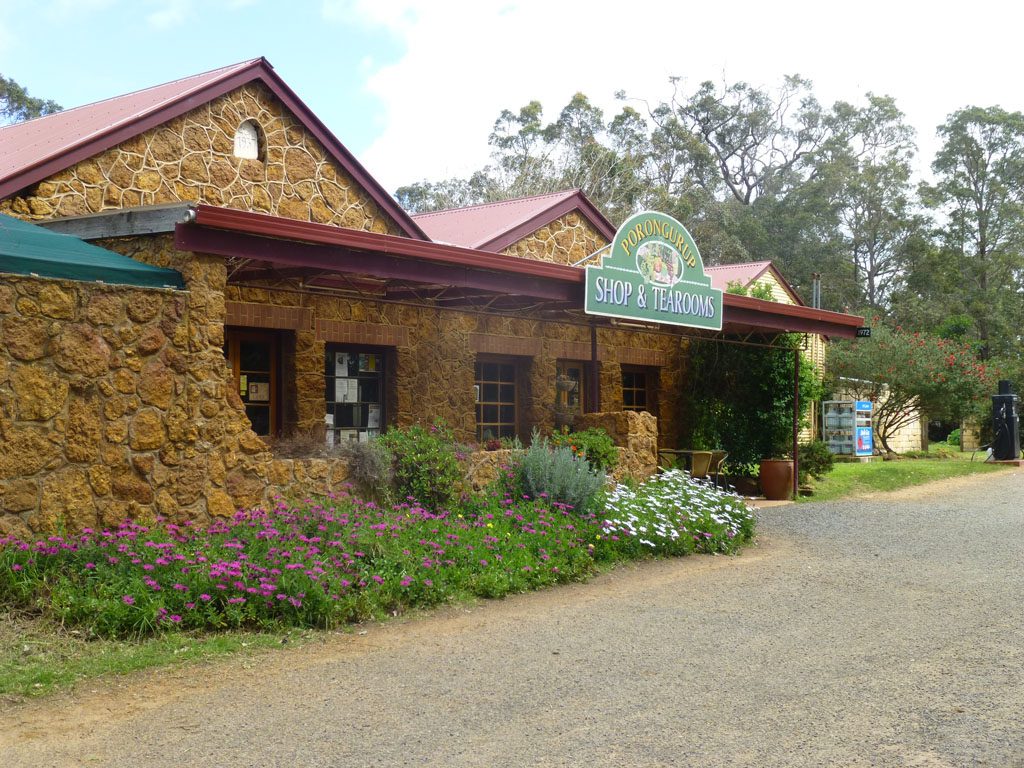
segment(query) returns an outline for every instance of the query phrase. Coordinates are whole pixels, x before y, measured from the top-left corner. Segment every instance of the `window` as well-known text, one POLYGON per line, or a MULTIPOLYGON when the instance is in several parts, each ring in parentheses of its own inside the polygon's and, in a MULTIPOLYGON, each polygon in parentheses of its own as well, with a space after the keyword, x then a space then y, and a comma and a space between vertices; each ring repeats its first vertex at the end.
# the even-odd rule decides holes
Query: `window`
POLYGON ((484 442, 488 440, 506 437, 515 437, 517 433, 517 402, 516 367, 514 363, 498 361, 477 361, 475 372, 475 380, 477 435, 478 441, 484 442))
POLYGON ((331 445, 353 441, 364 442, 379 434, 386 422, 384 411, 384 374, 385 354, 380 348, 357 348, 331 344, 326 347, 325 391, 327 442, 331 445))
POLYGON ((276 435, 279 429, 279 407, 278 384, 279 355, 277 335, 269 332, 228 330, 225 335, 225 355, 231 366, 240 397, 254 432, 262 436, 276 435))
POLYGON ((658 369, 648 368, 627 367, 623 366, 622 377, 623 410, 647 411, 657 416, 656 388, 658 377, 658 369))
POLYGON ((260 159, 260 151, 259 130, 255 121, 251 120, 246 120, 239 125, 234 138, 234 154, 237 158, 256 160, 260 159))
POLYGON ((561 360, 556 363, 557 375, 571 380, 575 384, 571 389, 565 390, 558 388, 558 405, 578 415, 586 411, 588 407, 587 398, 588 392, 587 388, 586 363, 579 361, 571 361, 561 360))

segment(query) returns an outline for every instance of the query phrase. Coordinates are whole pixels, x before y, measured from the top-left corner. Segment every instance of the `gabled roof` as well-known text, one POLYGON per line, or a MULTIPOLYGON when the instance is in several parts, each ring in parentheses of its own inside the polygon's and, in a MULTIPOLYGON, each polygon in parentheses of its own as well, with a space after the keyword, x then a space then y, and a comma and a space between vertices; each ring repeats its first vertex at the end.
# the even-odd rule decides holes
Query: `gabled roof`
POLYGON ((721 290, 726 291, 730 283, 738 283, 745 288, 749 286, 767 273, 771 273, 786 293, 799 305, 804 305, 803 301, 792 287, 770 260, 705 267, 705 274, 711 278, 713 287, 721 290))
POLYGON ((73 236, 56 233, 12 217, 0 214, 0 272, 84 281, 99 281, 105 283, 149 287, 185 288, 182 277, 178 271, 145 264, 128 257, 87 243, 73 236))
POLYGON ((610 243, 616 230, 578 188, 565 191, 414 215, 414 220, 432 240, 474 249, 499 252, 569 212, 576 210, 610 243))
POLYGON ((265 58, 258 58, 65 111, 0 128, 0 200, 77 163, 104 151, 253 81, 262 82, 323 145, 327 151, 401 228, 407 236, 426 240, 424 233, 412 219, 284 82, 265 58))

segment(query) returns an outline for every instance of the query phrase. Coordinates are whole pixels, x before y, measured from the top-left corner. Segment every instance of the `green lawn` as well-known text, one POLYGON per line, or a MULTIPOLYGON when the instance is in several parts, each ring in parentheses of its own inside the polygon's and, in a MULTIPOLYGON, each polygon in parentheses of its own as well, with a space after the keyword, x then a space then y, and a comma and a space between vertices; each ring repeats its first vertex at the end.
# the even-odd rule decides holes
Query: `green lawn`
POLYGON ((932 481, 978 473, 996 472, 1004 469, 1005 465, 985 463, 983 454, 977 455, 972 463, 970 453, 959 453, 956 458, 940 459, 904 459, 893 461, 876 460, 865 463, 836 463, 833 471, 820 480, 813 481, 814 494, 800 497, 799 502, 829 501, 869 493, 891 491, 932 481))

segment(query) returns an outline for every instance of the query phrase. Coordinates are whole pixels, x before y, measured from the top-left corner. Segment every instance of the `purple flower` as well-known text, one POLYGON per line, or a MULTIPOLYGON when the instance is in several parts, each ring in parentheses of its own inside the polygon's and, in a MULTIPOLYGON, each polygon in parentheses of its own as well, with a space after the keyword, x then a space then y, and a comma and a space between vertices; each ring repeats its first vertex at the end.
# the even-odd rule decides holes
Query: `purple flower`
POLYGON ((123 603, 128 604, 126 605, 131 605, 135 604, 135 600, 133 596, 128 594, 124 594, 122 598, 123 603))

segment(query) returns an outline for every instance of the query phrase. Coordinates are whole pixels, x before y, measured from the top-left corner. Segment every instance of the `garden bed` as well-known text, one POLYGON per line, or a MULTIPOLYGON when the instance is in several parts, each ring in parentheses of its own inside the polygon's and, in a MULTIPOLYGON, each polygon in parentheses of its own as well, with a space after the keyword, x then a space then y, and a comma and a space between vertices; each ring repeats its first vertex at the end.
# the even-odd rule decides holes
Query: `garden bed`
POLYGON ((588 577, 600 563, 657 555, 734 551, 753 536, 753 516, 741 501, 676 471, 667 473, 634 488, 617 486, 600 513, 577 514, 572 507, 543 498, 528 499, 497 491, 465 497, 449 510, 435 511, 409 502, 383 507, 348 495, 295 505, 282 501, 270 510, 247 510, 205 527, 158 521, 151 525, 128 521, 113 529, 28 541, 10 537, 0 540, 0 604, 43 612, 62 624, 98 637, 138 637, 172 628, 214 630, 229 628, 274 629, 290 626, 327 628, 469 597, 496 597, 588 577))

